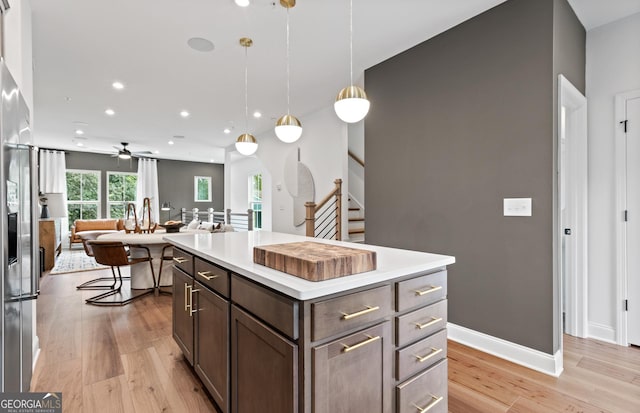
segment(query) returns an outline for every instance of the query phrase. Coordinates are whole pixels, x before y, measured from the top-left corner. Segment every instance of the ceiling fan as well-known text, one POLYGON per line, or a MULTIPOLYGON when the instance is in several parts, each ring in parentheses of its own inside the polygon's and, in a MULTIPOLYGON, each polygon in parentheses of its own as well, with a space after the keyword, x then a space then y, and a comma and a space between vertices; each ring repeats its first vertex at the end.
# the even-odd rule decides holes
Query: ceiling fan
POLYGON ((121 142, 122 148, 116 146, 112 146, 119 152, 111 156, 119 159, 123 159, 125 160, 130 159, 133 157, 139 158, 141 157, 145 157, 153 153, 150 151, 146 151, 132 152, 127 148, 129 143, 125 142, 121 142))

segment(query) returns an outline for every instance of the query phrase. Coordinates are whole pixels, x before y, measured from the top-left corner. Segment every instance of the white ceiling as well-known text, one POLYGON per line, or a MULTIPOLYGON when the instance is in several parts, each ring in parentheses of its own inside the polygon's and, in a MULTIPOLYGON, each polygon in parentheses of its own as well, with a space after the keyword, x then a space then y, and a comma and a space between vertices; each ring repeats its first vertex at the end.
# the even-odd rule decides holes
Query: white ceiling
MULTIPOLYGON (((238 38, 245 36, 253 38, 254 46, 248 50, 249 70, 249 111, 262 110, 262 119, 249 118, 249 132, 257 134, 271 130, 276 118, 286 113, 285 40, 285 9, 269 0, 254 0, 249 8, 240 8, 231 0, 57 0, 32 0, 35 104, 34 115, 34 142, 41 147, 114 153, 113 145, 129 141, 131 151, 159 151, 158 158, 224 162, 224 148, 232 145, 238 135, 245 132, 244 109, 244 49, 238 45, 238 38), (215 43, 215 51, 208 53, 196 52, 186 45, 190 37, 205 37, 215 43), (73 133, 78 127, 75 122, 85 123, 83 140, 73 133), (110 86, 117 79, 127 86, 123 91, 116 91, 110 86), (185 108, 192 114, 188 119, 181 118, 179 112, 185 108), (112 118, 103 113, 108 106, 117 112, 112 118), (225 127, 234 128, 229 135, 222 133, 225 127), (169 139, 177 143, 170 147, 169 139)), ((349 83, 348 0, 299 0, 291 12, 291 113, 299 117, 332 104, 338 91, 349 83)), ((458 24, 505 0, 354 0, 354 69, 357 73, 458 24)), ((569 0, 588 28, 640 11, 640 0, 569 0)))

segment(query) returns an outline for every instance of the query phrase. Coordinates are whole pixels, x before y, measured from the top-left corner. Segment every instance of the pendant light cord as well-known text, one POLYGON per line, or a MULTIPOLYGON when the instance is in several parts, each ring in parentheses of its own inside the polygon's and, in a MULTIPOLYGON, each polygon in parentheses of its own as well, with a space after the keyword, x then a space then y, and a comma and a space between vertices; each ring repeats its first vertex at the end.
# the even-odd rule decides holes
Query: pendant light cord
POLYGON ((245 129, 246 133, 249 133, 248 128, 248 48, 249 47, 245 46, 245 98, 245 129))
POLYGON ((290 39, 289 16, 289 8, 287 8, 286 25, 286 64, 287 86, 287 115, 291 114, 290 113, 290 39))
POLYGON ((353 0, 350 0, 350 85, 353 86, 353 0))

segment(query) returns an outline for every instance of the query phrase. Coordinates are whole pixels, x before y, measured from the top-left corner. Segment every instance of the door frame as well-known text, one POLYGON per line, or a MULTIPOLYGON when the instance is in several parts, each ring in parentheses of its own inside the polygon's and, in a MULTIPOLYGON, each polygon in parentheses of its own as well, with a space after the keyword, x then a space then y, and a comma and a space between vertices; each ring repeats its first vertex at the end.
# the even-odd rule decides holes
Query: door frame
POLYGON ((616 315, 616 341, 618 345, 628 346, 628 318, 623 303, 628 294, 627 283, 628 277, 627 258, 626 225, 624 219, 624 212, 627 206, 627 196, 626 189, 627 185, 626 166, 626 135, 624 131, 624 126, 620 123, 626 119, 626 101, 631 99, 640 98, 640 89, 615 95, 615 102, 615 166, 616 188, 616 216, 615 220, 616 242, 616 298, 614 311, 616 315))
POLYGON ((561 337, 565 330, 562 321, 562 311, 566 304, 567 312, 565 321, 567 333, 579 337, 586 337, 588 333, 588 212, 587 208, 588 194, 588 182, 587 115, 587 101, 584 95, 569 81, 562 75, 558 75, 558 140, 557 144, 558 168, 557 184, 558 188, 558 219, 556 252, 558 256, 556 263, 557 267, 560 305, 558 328, 561 337), (563 222, 562 217, 561 203, 562 185, 562 160, 561 137, 563 132, 562 107, 574 108, 572 120, 575 120, 577 130, 572 141, 574 145, 570 147, 568 155, 571 161, 569 164, 572 180, 577 184, 569 186, 567 196, 573 199, 572 205, 576 207, 569 223, 563 222), (563 303, 564 297, 563 284, 563 251, 562 247, 565 227, 572 228, 572 237, 576 242, 575 255, 573 259, 573 270, 566 281, 568 287, 566 303, 563 303))

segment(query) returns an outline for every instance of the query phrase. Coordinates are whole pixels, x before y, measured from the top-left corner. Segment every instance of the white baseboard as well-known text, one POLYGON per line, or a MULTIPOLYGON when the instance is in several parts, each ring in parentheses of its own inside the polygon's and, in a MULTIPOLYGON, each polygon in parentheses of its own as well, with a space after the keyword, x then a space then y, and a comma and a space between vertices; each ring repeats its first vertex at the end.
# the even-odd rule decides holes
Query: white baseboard
POLYGON ((607 342, 614 344, 618 344, 616 340, 616 333, 614 328, 599 323, 589 322, 588 325, 588 337, 607 342))
POLYGON ((514 343, 473 330, 450 323, 448 323, 447 328, 448 334, 448 338, 454 341, 498 357, 540 372, 557 377, 563 372, 563 361, 562 350, 558 350, 553 356, 549 354, 514 343))

